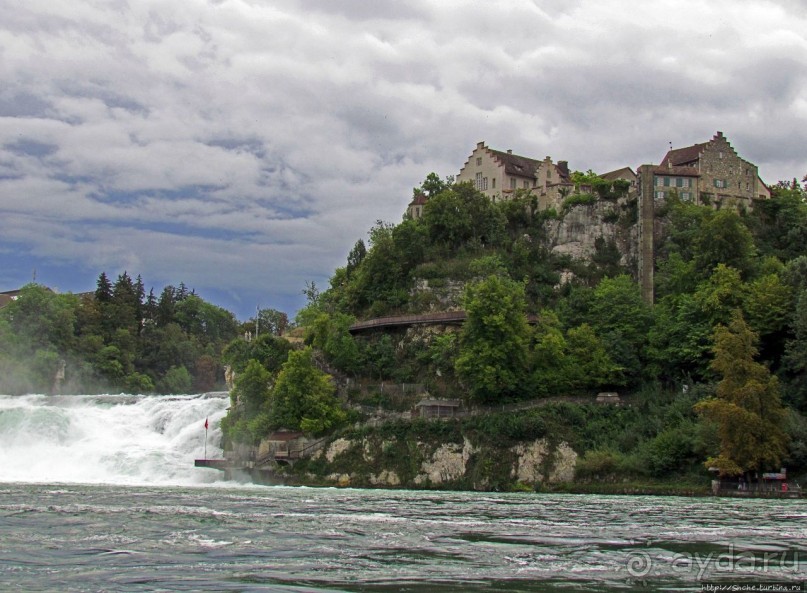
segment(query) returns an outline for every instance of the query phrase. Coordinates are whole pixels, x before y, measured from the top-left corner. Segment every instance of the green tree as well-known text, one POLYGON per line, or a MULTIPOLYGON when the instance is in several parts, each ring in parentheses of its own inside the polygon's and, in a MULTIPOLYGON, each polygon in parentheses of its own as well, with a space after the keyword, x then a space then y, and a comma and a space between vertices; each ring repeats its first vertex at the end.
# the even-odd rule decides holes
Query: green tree
POLYGON ((588 324, 583 324, 579 327, 569 329, 566 336, 568 355, 569 377, 567 381, 571 388, 579 390, 596 388, 611 387, 624 384, 623 369, 613 361, 607 349, 605 344, 588 324))
POLYGON ((750 224, 760 250, 763 254, 774 255, 784 261, 795 258, 807 252, 807 192, 796 184, 787 184, 773 187, 771 200, 760 200, 755 203, 750 219, 750 224))
POLYGON ((367 253, 367 249, 362 239, 358 239, 348 256, 346 269, 346 273, 348 277, 363 261, 367 253))
POLYGON ((281 369, 271 396, 271 425, 277 428, 299 429, 305 432, 320 433, 339 425, 345 420, 346 416, 335 396, 336 389, 329 375, 321 371, 314 365, 312 349, 307 349, 291 352, 281 369))
POLYGON ((496 245, 501 241, 505 231, 505 218, 501 211, 485 195, 478 191, 469 183, 460 183, 432 198, 427 202, 424 211, 423 220, 430 242, 448 249, 456 249, 465 245, 496 245))
POLYGON ((756 251, 751 233, 737 214, 731 210, 720 210, 703 222, 694 238, 694 259, 697 269, 703 273, 708 273, 720 263, 736 269, 746 276, 753 268, 756 251))
POLYGON ((234 387, 231 394, 231 398, 235 409, 241 412, 241 416, 248 421, 259 415, 269 403, 271 374, 256 360, 250 360, 242 374, 237 375, 234 387))
POLYGON ((529 329, 527 324, 524 286, 507 278, 494 275, 476 283, 469 284, 464 295, 464 305, 467 317, 460 336, 460 351, 455 363, 457 374, 475 399, 489 404, 503 398, 517 395, 527 376, 529 329))
POLYGON ((356 321, 354 317, 341 313, 336 313, 332 315, 325 313, 320 313, 313 321, 307 329, 306 342, 323 352, 330 363, 340 371, 350 374, 358 373, 361 363, 361 354, 358 345, 349 331, 350 326, 356 321))
POLYGON ((617 366, 623 368, 626 374, 638 382, 641 376, 647 346, 648 334, 653 324, 652 310, 642 299, 639 285, 627 275, 621 275, 614 278, 606 278, 595 288, 589 311, 588 322, 608 345, 611 356, 617 366))
POLYGON ((566 339, 559 321, 553 311, 541 311, 535 330, 535 344, 531 354, 532 382, 534 391, 543 395, 559 395, 567 392, 572 388, 569 381, 572 371, 568 355, 566 339))
POLYGON ((784 429, 785 411, 781 403, 779 383, 764 365, 754 360, 757 355, 757 336, 748 326, 738 310, 727 327, 720 325, 714 332, 714 358, 711 368, 722 377, 716 388, 716 397, 705 399, 695 405, 696 411, 717 425, 720 442, 720 452, 706 460, 706 467, 716 467, 722 475, 734 475, 780 467, 781 461, 787 452, 787 435, 784 429))
POLYGON ((192 386, 192 378, 189 371, 183 366, 172 366, 165 374, 159 382, 157 387, 160 392, 166 394, 185 394, 190 393, 192 386))
POLYGON ((807 290, 803 290, 799 293, 792 323, 792 328, 794 335, 792 340, 787 341, 784 359, 784 366, 786 373, 786 394, 789 400, 794 406, 803 411, 807 410, 807 290))
POLYGON ((432 172, 427 175, 427 176, 419 188, 414 188, 413 192, 414 196, 421 192, 427 196, 434 196, 448 189, 453 183, 453 179, 447 178, 444 182, 436 173, 432 172))

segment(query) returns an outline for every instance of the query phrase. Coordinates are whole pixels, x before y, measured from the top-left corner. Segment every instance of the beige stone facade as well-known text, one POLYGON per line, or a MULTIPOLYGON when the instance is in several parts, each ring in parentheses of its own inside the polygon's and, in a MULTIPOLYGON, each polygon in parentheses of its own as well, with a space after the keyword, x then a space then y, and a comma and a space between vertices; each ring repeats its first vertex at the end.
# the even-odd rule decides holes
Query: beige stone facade
POLYGON ((536 172, 541 161, 513 154, 511 150, 505 152, 489 149, 484 142, 479 142, 474 150, 456 177, 457 182, 472 182, 475 188, 493 200, 508 199, 518 189, 533 190, 537 185, 536 172))
POLYGON ((537 185, 537 193, 539 200, 539 209, 544 210, 548 208, 559 208, 564 198, 574 192, 574 185, 570 180, 570 173, 567 161, 559 161, 555 164, 550 157, 546 156, 544 160, 540 162, 536 175, 537 185))
POLYGON ((549 155, 542 160, 538 160, 514 154, 509 150, 502 152, 488 147, 480 141, 456 177, 456 182, 471 182, 474 187, 494 201, 511 198, 519 190, 526 191, 539 197, 539 208, 557 207, 565 196, 573 191, 573 186, 570 182, 568 165, 566 161, 553 162, 549 155))
POLYGON ((769 188, 760 179, 757 166, 739 156, 722 132, 718 131, 710 141, 682 148, 670 150, 659 165, 647 164, 640 166, 637 171, 639 196, 639 249, 638 270, 643 299, 652 303, 654 298, 655 204, 675 194, 682 200, 717 208, 752 209, 754 199, 768 199, 771 195, 769 188))
POLYGON ((427 197, 423 193, 419 192, 415 194, 415 195, 412 201, 408 206, 407 213, 409 217, 416 220, 422 217, 424 208, 427 201, 427 197))
POLYGON ((711 205, 717 208, 725 207, 751 209, 753 199, 768 198, 770 193, 759 178, 757 166, 739 156, 722 132, 718 131, 712 139, 707 142, 669 151, 659 165, 642 165, 638 172, 641 195, 651 194, 655 200, 662 200, 674 193, 682 200, 704 205, 711 205))

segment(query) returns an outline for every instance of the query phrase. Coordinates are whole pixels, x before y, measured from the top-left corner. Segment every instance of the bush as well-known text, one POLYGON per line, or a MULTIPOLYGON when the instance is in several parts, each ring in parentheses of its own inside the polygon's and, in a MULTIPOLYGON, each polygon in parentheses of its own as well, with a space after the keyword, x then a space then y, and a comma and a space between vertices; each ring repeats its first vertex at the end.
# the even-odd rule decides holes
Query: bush
POLYGON ((603 215, 603 220, 605 223, 614 224, 618 221, 620 217, 620 213, 615 209, 611 209, 603 215))
POLYGON ((595 195, 588 193, 582 193, 578 194, 574 194, 564 199, 562 205, 562 210, 565 212, 578 205, 592 205, 596 203, 597 199, 595 195))
POLYGON ((186 394, 190 392, 192 385, 192 379, 188 370, 183 366, 172 366, 158 383, 158 392, 165 394, 186 394))
POLYGON ((643 445, 641 453, 648 471, 651 475, 659 477, 682 470, 693 461, 693 439, 694 425, 687 424, 683 426, 665 430, 643 445))

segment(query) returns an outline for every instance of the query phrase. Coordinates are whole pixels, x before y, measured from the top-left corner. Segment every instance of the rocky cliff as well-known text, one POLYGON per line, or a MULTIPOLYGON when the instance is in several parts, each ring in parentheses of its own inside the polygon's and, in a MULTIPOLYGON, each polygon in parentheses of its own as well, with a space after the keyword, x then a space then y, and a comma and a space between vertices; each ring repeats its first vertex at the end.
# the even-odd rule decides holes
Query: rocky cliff
POLYGON ((512 445, 496 445, 489 442, 473 442, 467 435, 459 442, 446 442, 388 438, 372 433, 362 438, 338 438, 316 454, 295 474, 303 482, 350 486, 498 490, 514 488, 539 489, 542 484, 552 484, 573 481, 577 454, 566 442, 553 443, 544 438, 512 445))

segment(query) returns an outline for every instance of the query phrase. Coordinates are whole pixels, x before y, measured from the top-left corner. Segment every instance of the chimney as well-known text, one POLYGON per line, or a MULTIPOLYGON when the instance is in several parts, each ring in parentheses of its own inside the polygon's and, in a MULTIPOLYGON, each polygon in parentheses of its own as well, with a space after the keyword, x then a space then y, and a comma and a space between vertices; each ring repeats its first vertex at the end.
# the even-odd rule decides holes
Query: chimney
POLYGON ((568 161, 558 161, 557 166, 558 169, 563 177, 569 177, 569 174, 568 161))
POLYGON ((481 149, 484 148, 484 141, 481 141, 477 143, 477 149, 481 149))
POLYGON ((512 155, 512 149, 507 149, 507 154, 512 155))

